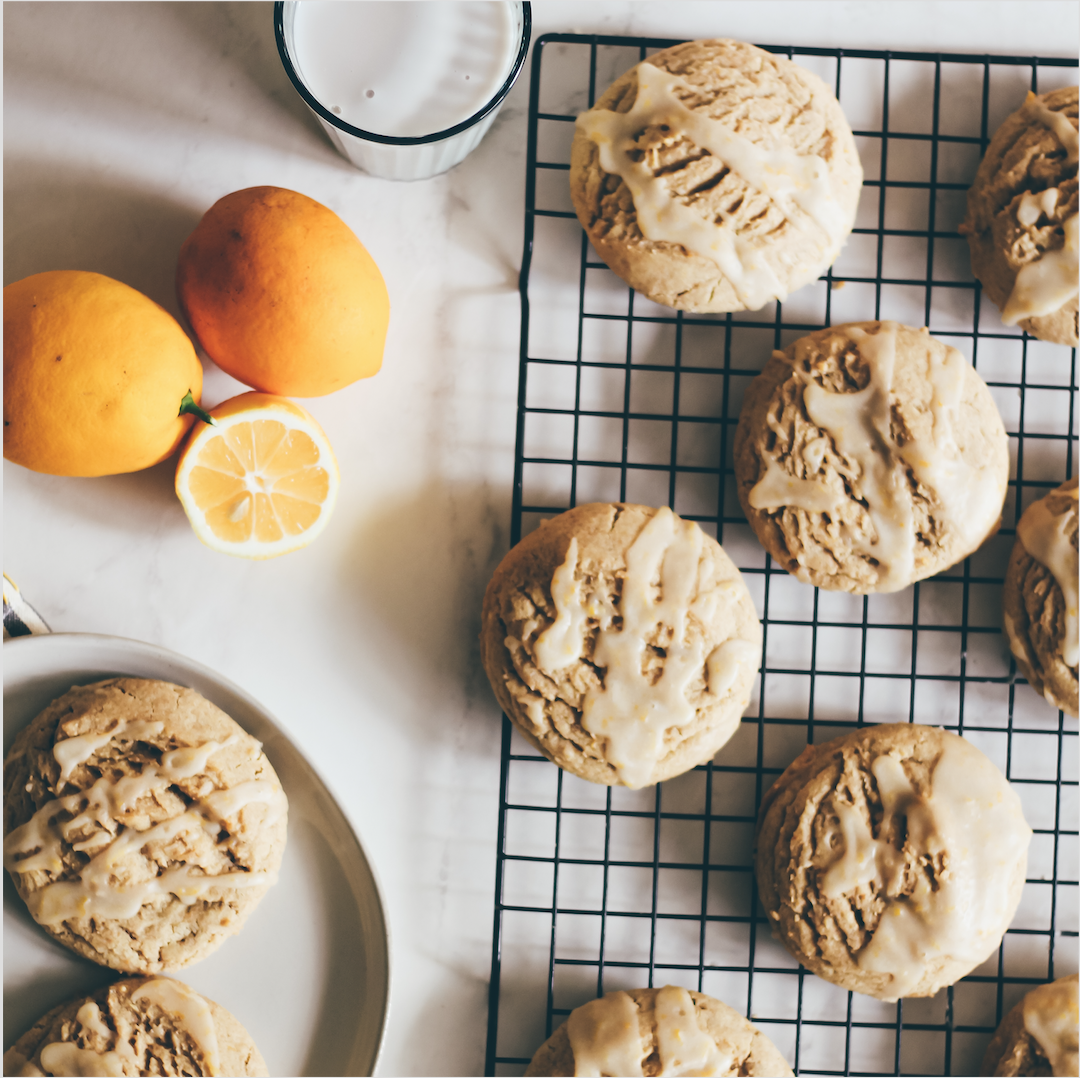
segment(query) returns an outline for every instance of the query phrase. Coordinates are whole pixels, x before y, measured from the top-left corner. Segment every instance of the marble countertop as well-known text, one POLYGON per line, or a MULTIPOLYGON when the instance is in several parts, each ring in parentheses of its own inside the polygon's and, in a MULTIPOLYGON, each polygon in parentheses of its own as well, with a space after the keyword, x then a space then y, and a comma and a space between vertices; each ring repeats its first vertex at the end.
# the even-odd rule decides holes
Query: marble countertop
MULTIPOLYGON (((394 991, 380 1074, 479 1074, 483 1068, 498 798, 499 712, 480 667, 476 640, 482 588, 508 543, 514 446, 528 67, 480 148, 455 171, 410 185, 369 178, 338 155, 283 74, 274 45, 271 3, 9 3, 4 6, 5 283, 50 268, 100 271, 138 288, 180 317, 172 285, 176 253, 207 207, 229 191, 264 183, 297 189, 330 206, 350 225, 380 265, 391 296, 392 316, 383 372, 331 396, 305 402, 327 432, 340 460, 343 488, 330 528, 310 549, 258 564, 213 553, 197 541, 172 490, 171 462, 141 473, 91 480, 44 476, 4 463, 4 568, 56 630, 106 633, 156 642, 209 665, 247 689, 272 711, 336 793, 381 876, 394 936, 394 991)), ((1077 8, 1072 2, 862 2, 541 2, 533 3, 534 35, 556 31, 731 37, 807 45, 1064 55, 1076 40, 1077 8)), ((245 389, 207 361, 204 403, 214 404, 245 389)))

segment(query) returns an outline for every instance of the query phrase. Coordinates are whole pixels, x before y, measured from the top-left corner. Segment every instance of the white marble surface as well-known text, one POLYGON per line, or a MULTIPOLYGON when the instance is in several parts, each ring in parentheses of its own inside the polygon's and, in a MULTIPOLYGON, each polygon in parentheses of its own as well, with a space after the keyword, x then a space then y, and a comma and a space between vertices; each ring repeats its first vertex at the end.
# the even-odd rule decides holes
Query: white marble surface
MULTIPOLYGON (((274 48, 270 3, 9 3, 4 6, 5 283, 48 268, 102 271, 140 289, 178 315, 172 284, 177 249, 205 210, 226 192, 261 183, 295 188, 333 207, 357 233, 385 273, 393 310, 384 368, 376 378, 308 403, 337 449, 344 487, 330 529, 313 547, 264 564, 214 554, 196 541, 172 492, 170 463, 133 475, 91 480, 44 477, 4 463, 4 567, 56 630, 106 632, 156 642, 207 663, 258 697, 280 720, 337 794, 381 874, 394 934, 394 990, 381 1074, 480 1074, 483 1065, 498 789, 499 714, 477 662, 478 608, 487 575, 507 546, 513 459, 519 314, 515 283, 520 260, 528 70, 479 150, 455 171, 429 181, 402 185, 365 176, 339 158, 284 76, 274 48)), ((573 30, 689 37, 709 35, 808 45, 1067 54, 1077 38, 1077 6, 1070 2, 743 3, 543 2, 533 4, 534 34, 573 30)), ((208 363, 204 402, 217 403, 244 388, 208 363)))

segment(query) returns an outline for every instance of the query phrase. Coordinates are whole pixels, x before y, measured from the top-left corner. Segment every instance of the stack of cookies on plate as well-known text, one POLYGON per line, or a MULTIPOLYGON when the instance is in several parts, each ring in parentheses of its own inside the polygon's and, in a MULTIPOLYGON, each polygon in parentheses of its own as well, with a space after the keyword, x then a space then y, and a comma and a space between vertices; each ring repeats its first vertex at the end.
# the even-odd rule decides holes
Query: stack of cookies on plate
POLYGON ((34 920, 54 939, 84 957, 126 975, 114 983, 49 1011, 4 1054, 5 1074, 129 1074, 266 1075, 265 1063, 241 1024, 223 1008, 166 974, 200 960, 237 932, 276 877, 285 844, 288 801, 259 743, 223 712, 193 690, 160 681, 118 678, 73 688, 52 703, 18 734, 4 764, 4 864, 34 920))
MULTIPOLYGON (((640 789, 712 759, 738 727, 762 659, 762 634, 749 589, 720 544, 664 506, 583 504, 543 523, 505 556, 485 594, 480 650, 495 695, 518 731, 552 762, 589 781, 640 789)), ((834 262, 854 222, 862 173, 851 130, 827 85, 789 61, 740 42, 696 41, 658 52, 623 74, 577 122, 569 179, 574 208, 596 251, 632 287, 658 303, 693 312, 756 310, 819 277, 834 262)), ((859 594, 894 592, 948 569, 974 553, 999 528, 1010 478, 1008 437, 989 389, 960 351, 916 328, 876 319, 819 329, 776 352, 746 392, 733 447, 738 500, 759 541, 779 564, 807 584, 859 594)), ((1020 901, 1031 834, 1015 791, 994 764, 964 737, 905 722, 864 727, 802 753, 767 792, 758 817, 755 871, 761 900, 780 942, 808 969, 837 985, 885 1000, 934 994, 969 973, 996 951, 1020 901)), ((994 138, 970 196, 967 223, 974 270, 1007 322, 1048 340, 1076 345, 1076 90, 1030 98, 994 138)), ((671 986, 610 993, 577 1009, 540 1049, 527 1073, 536 1075, 791 1074, 783 1058, 760 1032, 718 1000, 671 986)), ((1005 592, 1005 626, 1021 671, 1051 704, 1077 713, 1076 483, 1074 479, 1023 514, 1005 592)), ((987 1058, 996 1074, 1076 1073, 1076 979, 1037 992, 1004 1023, 987 1058)))

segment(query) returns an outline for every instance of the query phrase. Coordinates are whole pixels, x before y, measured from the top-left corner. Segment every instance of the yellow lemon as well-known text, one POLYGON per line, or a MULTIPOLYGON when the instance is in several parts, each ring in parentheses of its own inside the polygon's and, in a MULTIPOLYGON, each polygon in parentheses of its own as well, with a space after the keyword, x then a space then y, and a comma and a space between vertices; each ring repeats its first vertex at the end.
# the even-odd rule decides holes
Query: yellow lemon
POLYGON ((306 546, 326 528, 341 483, 336 459, 324 432, 306 410, 282 397, 252 391, 230 399, 210 411, 214 425, 198 424, 181 450, 176 473, 176 492, 198 537, 213 549, 238 556, 259 559, 272 557, 306 546))
POLYGON ((204 350, 221 368, 248 386, 270 393, 304 397, 324 395, 379 371, 389 316, 389 296, 377 265, 347 225, 331 210, 301 193, 274 187, 256 187, 229 194, 213 205, 183 245, 178 259, 177 290, 182 308, 204 350))
POLYGON ((131 287, 100 274, 82 271, 47 271, 4 287, 4 457, 38 472, 74 476, 97 476, 134 471, 154 465, 173 453, 193 422, 184 405, 195 406, 201 396, 202 370, 192 344, 176 320, 160 306, 131 287))

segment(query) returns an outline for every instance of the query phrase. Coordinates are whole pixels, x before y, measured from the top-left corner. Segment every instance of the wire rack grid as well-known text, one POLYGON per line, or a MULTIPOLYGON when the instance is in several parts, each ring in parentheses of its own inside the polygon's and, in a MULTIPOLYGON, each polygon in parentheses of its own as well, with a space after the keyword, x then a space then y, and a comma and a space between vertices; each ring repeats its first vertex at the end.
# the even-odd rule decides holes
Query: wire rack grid
POLYGON ((530 101, 513 543, 549 516, 587 500, 667 504, 717 537, 744 574, 761 615, 765 638, 760 677, 741 729, 713 761, 651 790, 593 787, 548 763, 503 720, 498 851, 486 1074, 521 1074, 533 1052, 574 1007, 608 990, 675 983, 716 996, 753 1019, 802 1074, 973 1074, 1001 1015, 1032 985, 1077 970, 1077 723, 1043 701, 1018 676, 999 629, 1002 579, 1022 508, 1074 473, 1076 353, 1006 328, 969 273, 966 244, 957 233, 967 189, 992 132, 1025 94, 1075 82, 1075 60, 762 46, 814 70, 833 87, 854 129, 866 176, 855 230, 837 262, 822 280, 758 312, 712 316, 677 313, 634 294, 593 253, 569 203, 567 176, 573 121, 618 74, 672 40, 551 34, 535 43, 530 101), (826 324, 883 317, 922 326, 966 353, 989 384, 1009 433, 1014 462, 1001 532, 962 565, 895 595, 858 597, 811 589, 775 566, 753 538, 734 493, 730 446, 744 389, 774 349, 826 324), (762 794, 804 745, 879 721, 919 721, 965 734, 999 765, 1017 789, 1035 834, 1021 907, 998 952, 963 981, 932 999, 886 1003, 842 991, 805 972, 771 937, 751 873, 754 823, 762 794))

